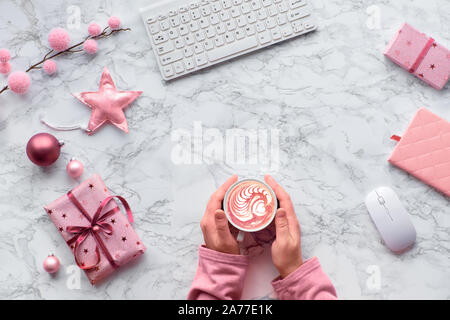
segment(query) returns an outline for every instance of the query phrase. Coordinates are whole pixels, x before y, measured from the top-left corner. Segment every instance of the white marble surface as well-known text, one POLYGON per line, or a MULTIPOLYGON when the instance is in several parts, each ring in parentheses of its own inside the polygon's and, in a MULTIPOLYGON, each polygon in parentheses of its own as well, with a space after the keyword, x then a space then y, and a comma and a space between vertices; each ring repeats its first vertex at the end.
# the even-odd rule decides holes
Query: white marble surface
MULTIPOLYGON (((73 9, 80 9, 81 27, 70 31, 74 41, 85 35, 88 22, 95 20, 104 25, 109 15, 116 14, 133 30, 101 41, 99 53, 92 58, 82 54, 58 58, 59 73, 51 78, 38 71, 32 73, 32 88, 23 98, 8 92, 0 96, 0 299, 66 299, 184 299, 196 270, 197 247, 202 241, 199 222, 209 195, 232 173, 261 177, 265 170, 262 164, 236 165, 217 160, 210 164, 175 165, 170 156, 175 147, 170 135, 178 129, 192 130, 195 121, 201 121, 203 128, 216 128, 222 137, 228 128, 280 130, 279 145, 280 165, 268 169, 292 196, 302 229, 303 257, 318 256, 342 299, 450 298, 450 216, 448 198, 388 164, 387 159, 395 144, 388 139, 392 133, 401 134, 418 108, 424 106, 450 121, 449 84, 441 91, 435 90, 385 59, 381 51, 404 20, 450 47, 450 4, 447 0, 425 1, 420 0, 382 1, 340 0, 313 0, 320 27, 317 32, 235 60, 171 83, 162 82, 138 9, 148 4, 150 0, 128 1, 99 0, 87 1, 38 1, 2 0, 0 4, 0 46, 11 49, 13 69, 20 70, 41 58, 47 49, 47 33, 55 26, 65 26, 73 9), (149 249, 142 258, 97 287, 92 287, 82 273, 79 288, 74 280, 72 255, 41 207, 77 184, 66 176, 65 165, 73 155, 85 163, 85 177, 98 172, 113 192, 125 196, 133 207, 136 219, 135 228, 149 249), (49 131, 39 123, 39 114, 45 114, 48 120, 61 124, 88 121, 89 110, 71 96, 71 92, 96 90, 103 66, 109 67, 118 89, 144 90, 144 94, 126 112, 130 129, 128 136, 110 125, 91 137, 81 132, 52 133, 66 141, 62 156, 56 164, 44 170, 31 164, 25 154, 26 141, 36 132, 49 131), (401 256, 392 255, 382 244, 363 204, 365 194, 378 185, 389 185, 397 191, 411 215, 418 234, 416 247, 401 256), (51 252, 62 260, 62 269, 54 278, 42 271, 42 261, 51 252), (374 268, 380 272, 380 288, 372 287, 369 272, 374 268), (369 12, 380 13, 380 28, 372 28, 369 12)), ((274 298, 269 281, 275 274, 267 250, 253 259, 244 294, 246 298, 274 298)))

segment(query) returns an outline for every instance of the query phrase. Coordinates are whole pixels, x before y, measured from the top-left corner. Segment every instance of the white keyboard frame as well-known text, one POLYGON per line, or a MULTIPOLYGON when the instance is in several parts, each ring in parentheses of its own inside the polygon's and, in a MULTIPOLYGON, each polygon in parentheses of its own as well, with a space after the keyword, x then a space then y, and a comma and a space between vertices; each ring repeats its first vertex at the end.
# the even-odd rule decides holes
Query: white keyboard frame
MULTIPOLYGON (((317 29, 316 21, 314 17, 312 8, 309 2, 311 0, 306 0, 307 3, 303 7, 308 9, 310 13, 309 16, 297 20, 309 25, 309 29, 303 28, 303 31, 295 32, 288 36, 281 36, 281 38, 276 40, 271 40, 270 42, 262 44, 257 40, 258 44, 256 46, 246 50, 235 53, 219 59, 212 62, 208 60, 206 64, 199 66, 196 65, 193 69, 187 70, 185 65, 184 71, 178 74, 174 69, 173 76, 168 77, 164 74, 163 69, 165 66, 161 63, 159 54, 156 49, 157 45, 153 39, 154 34, 150 33, 148 19, 151 18, 157 20, 156 23, 160 23, 160 17, 165 16, 168 18, 167 14, 172 10, 177 10, 181 7, 188 7, 192 4, 201 4, 202 1, 172 0, 167 1, 160 1, 147 7, 140 9, 144 25, 151 42, 153 51, 155 56, 163 79, 167 81, 173 80, 178 78, 212 66, 235 58, 242 55, 247 54, 272 45, 313 31, 317 29)), ((220 0, 209 0, 210 4, 217 1, 222 1, 220 0)), ((243 0, 241 1, 251 3, 252 0, 243 0)), ((257 38, 257 30, 253 36, 257 38)), ((172 39, 167 40, 172 42, 172 39)), ((235 41, 230 44, 236 43, 235 41)))

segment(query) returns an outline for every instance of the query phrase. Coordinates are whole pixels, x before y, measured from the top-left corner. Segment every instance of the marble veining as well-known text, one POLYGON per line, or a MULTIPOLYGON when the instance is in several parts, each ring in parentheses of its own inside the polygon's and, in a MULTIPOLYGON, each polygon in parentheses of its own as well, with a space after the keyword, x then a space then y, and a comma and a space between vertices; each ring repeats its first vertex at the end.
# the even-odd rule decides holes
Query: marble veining
MULTIPOLYGON (((78 9, 81 28, 69 30, 75 42, 87 33, 87 24, 94 20, 104 25, 110 15, 116 14, 132 31, 99 41, 99 53, 91 57, 82 53, 58 58, 58 75, 49 78, 39 70, 33 72, 31 89, 23 98, 8 92, 0 97, 0 299, 185 299, 196 269, 198 245, 203 241, 199 223, 210 194, 231 174, 262 177, 261 164, 234 165, 222 160, 197 164, 174 164, 172 132, 182 129, 192 133, 194 122, 201 122, 202 129, 215 129, 221 136, 230 128, 250 130, 279 130, 279 165, 270 171, 292 196, 301 226, 304 259, 317 255, 342 299, 450 298, 450 216, 448 198, 387 163, 387 159, 394 146, 391 134, 401 134, 418 108, 424 106, 450 121, 449 84, 441 91, 435 90, 384 58, 381 52, 402 22, 406 21, 450 47, 450 3, 446 0, 426 1, 412 0, 312 0, 320 27, 316 32, 234 60, 170 83, 162 81, 138 9, 149 4, 150 0, 126 1, 97 0, 89 1, 35 1, 5 0, 0 2, 0 46, 11 50, 13 70, 23 70, 47 52, 47 33, 55 26, 65 27, 78 9), (95 172, 101 175, 111 191, 127 198, 134 210, 136 230, 148 248, 145 255, 97 287, 91 286, 85 276, 77 273, 71 253, 42 208, 77 184, 66 175, 65 166, 73 155, 85 164, 84 179, 95 172), (102 70, 107 65, 117 87, 124 90, 143 90, 143 94, 126 112, 130 131, 128 135, 108 125, 92 137, 80 132, 51 132, 66 142, 59 162, 44 170, 31 164, 25 154, 25 143, 34 133, 48 131, 38 120, 42 113, 52 123, 69 124, 89 121, 89 109, 72 97, 71 92, 97 90, 102 70), (388 185, 396 190, 410 214, 418 233, 416 246, 401 256, 393 255, 381 242, 363 203, 366 193, 380 185, 388 185), (42 261, 52 252, 63 262, 60 272, 53 278, 42 270, 42 261)), ((269 282, 277 273, 270 263, 270 252, 266 248, 253 256, 244 293, 245 299, 275 298, 269 282)), ((0 85, 7 80, 1 75, 0 85)))

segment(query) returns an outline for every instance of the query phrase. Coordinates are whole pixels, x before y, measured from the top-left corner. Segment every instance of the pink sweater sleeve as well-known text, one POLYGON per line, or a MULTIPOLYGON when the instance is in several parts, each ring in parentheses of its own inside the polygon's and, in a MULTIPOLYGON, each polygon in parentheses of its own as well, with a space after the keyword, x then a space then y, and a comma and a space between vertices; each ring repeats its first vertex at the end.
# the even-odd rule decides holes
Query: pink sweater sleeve
POLYGON ((295 271, 282 280, 279 276, 272 283, 274 289, 280 299, 285 300, 333 300, 338 298, 334 287, 327 275, 323 271, 317 258, 315 257, 305 262, 295 271))
POLYGON ((199 247, 199 255, 198 268, 188 295, 188 300, 210 300, 214 299, 225 300, 237 300, 241 298, 244 280, 248 265, 248 256, 227 254, 211 250, 203 246, 199 247))

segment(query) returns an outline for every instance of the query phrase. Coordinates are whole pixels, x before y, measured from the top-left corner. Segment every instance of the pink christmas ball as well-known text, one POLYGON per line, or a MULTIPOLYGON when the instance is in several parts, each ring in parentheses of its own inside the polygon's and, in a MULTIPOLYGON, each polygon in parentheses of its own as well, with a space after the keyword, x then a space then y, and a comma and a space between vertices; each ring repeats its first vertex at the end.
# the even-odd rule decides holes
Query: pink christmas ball
POLYGON ((59 158, 61 150, 62 143, 57 140, 53 135, 46 133, 39 133, 30 138, 27 144, 26 148, 26 152, 29 159, 35 164, 39 166, 48 166, 52 164, 59 158))
POLYGON ((49 75, 50 75, 54 74, 57 70, 57 65, 55 61, 53 60, 48 60, 44 62, 43 67, 44 71, 49 75))
POLYGON ((0 62, 5 63, 9 61, 10 59, 10 54, 9 50, 5 49, 0 49, 0 62))
POLYGON ((88 31, 90 35, 94 37, 94 36, 98 36, 102 31, 100 25, 94 22, 91 22, 88 27, 88 31))
POLYGON ((70 42, 70 37, 68 33, 65 29, 59 28, 53 28, 48 36, 48 40, 50 45, 53 50, 58 51, 62 51, 66 50, 69 46, 70 42))
POLYGON ((1 62, 0 65, 0 73, 3 74, 8 74, 10 72, 11 68, 11 66, 9 62, 1 62))
POLYGON ((26 72, 21 71, 17 71, 12 73, 8 76, 8 85, 10 89, 14 92, 18 94, 25 94, 28 89, 31 83, 31 80, 29 76, 26 72))
POLYGON ((94 54, 97 52, 98 46, 96 41, 92 39, 89 39, 85 41, 83 47, 84 51, 89 54, 94 54))
POLYGON ((84 169, 84 168, 83 164, 80 161, 73 159, 67 164, 66 170, 69 176, 75 179, 79 178, 83 173, 84 169))
POLYGON ((110 28, 114 30, 115 29, 121 28, 120 27, 120 23, 121 23, 119 18, 115 16, 113 16, 108 19, 108 24, 110 28))
POLYGON ((60 266, 60 262, 58 258, 53 255, 50 255, 45 259, 43 263, 43 267, 45 271, 51 274, 55 273, 59 270, 60 266))

